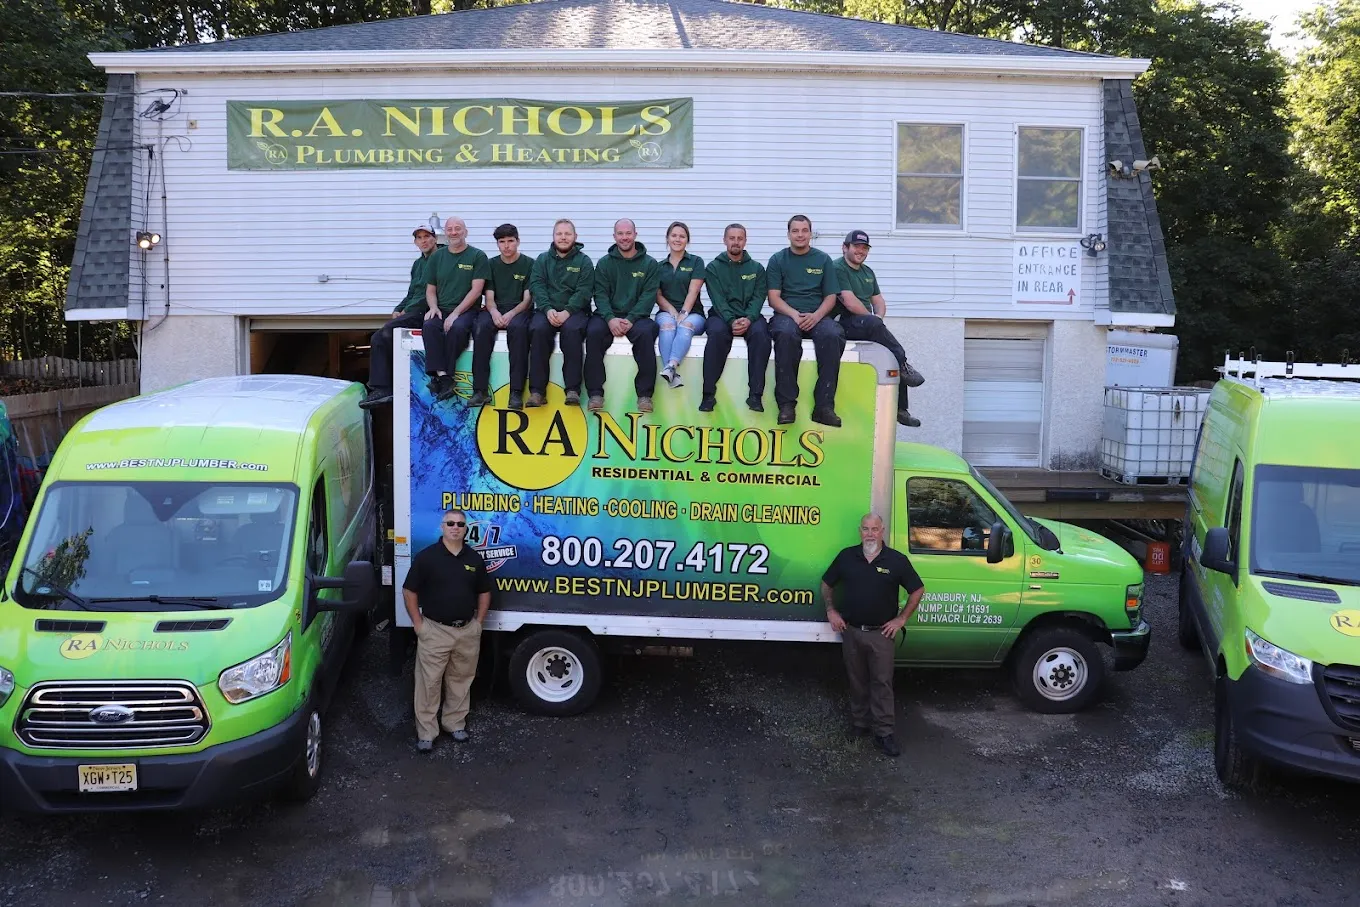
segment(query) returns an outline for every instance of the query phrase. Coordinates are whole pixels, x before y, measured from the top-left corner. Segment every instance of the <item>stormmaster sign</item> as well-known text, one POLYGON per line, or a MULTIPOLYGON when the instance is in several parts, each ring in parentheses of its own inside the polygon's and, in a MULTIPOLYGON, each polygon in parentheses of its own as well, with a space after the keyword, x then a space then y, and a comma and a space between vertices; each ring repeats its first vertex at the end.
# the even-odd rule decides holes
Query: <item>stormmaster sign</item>
POLYGON ((498 167, 565 169, 619 169, 688 168, 693 166, 693 99, 685 98, 637 101, 588 102, 494 98, 486 99, 283 101, 227 101, 228 170, 451 169, 498 167))

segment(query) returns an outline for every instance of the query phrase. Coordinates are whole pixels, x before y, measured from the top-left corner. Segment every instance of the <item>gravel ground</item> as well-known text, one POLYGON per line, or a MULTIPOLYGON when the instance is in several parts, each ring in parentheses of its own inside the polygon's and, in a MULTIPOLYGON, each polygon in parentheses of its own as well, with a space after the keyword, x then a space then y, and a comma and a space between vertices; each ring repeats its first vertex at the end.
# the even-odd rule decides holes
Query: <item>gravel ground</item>
POLYGON ((476 704, 468 745, 439 742, 433 755, 419 758, 410 745, 409 678, 386 675, 386 638, 365 642, 329 717, 327 781, 305 808, 266 804, 191 815, 0 819, 0 904, 342 905, 346 907, 696 903, 947 906, 958 905, 1360 905, 1360 787, 1302 778, 1283 778, 1252 798, 1228 793, 1212 769, 1211 686, 1201 657, 1178 649, 1174 640, 1175 576, 1150 579, 1147 614, 1155 629, 1152 653, 1140 670, 1113 676, 1102 702, 1079 716, 1042 716, 1024 711, 996 672, 900 672, 897 681, 902 757, 894 761, 842 738, 844 694, 836 648, 752 644, 700 651, 695 659, 620 659, 594 711, 571 720, 522 715, 500 690, 476 704))

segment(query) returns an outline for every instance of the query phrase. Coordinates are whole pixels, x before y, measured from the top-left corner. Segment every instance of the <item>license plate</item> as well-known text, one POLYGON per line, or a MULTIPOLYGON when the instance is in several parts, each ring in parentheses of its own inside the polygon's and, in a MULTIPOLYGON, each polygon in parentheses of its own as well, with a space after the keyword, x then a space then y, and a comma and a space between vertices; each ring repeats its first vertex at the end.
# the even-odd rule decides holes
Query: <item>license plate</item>
POLYGON ((138 790, 137 766, 133 764, 109 764, 105 765, 78 765, 79 792, 121 792, 138 790))

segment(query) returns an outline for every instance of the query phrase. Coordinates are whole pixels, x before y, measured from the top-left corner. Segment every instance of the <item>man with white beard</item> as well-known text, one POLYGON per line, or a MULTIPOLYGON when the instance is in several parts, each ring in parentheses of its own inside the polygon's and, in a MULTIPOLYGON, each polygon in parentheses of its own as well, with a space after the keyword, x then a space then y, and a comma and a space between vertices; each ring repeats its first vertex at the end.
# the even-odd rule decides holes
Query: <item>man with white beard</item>
POLYGON ((883 545, 884 521, 876 514, 868 513, 860 521, 861 544, 842 549, 825 572, 820 585, 829 624, 842 635, 843 655, 848 675, 851 717, 850 737, 857 738, 872 734, 877 748, 890 758, 901 754, 894 735, 896 722, 893 686, 895 639, 916 609, 926 587, 905 554, 883 545), (907 603, 898 610, 899 587, 909 593, 907 603))

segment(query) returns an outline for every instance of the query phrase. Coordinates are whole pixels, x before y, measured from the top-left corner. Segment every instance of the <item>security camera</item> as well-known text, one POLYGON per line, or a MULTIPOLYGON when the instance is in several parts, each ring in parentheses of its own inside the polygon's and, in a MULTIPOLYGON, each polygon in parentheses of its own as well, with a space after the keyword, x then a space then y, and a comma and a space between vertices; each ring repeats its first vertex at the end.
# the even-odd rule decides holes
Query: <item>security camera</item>
POLYGON ((1108 167, 1111 176, 1121 178, 1127 178, 1131 176, 1133 171, 1132 168, 1121 160, 1113 160, 1108 163, 1108 167))
POLYGON ((1124 165, 1121 160, 1113 160, 1108 163, 1109 170, 1114 173, 1122 172, 1124 165))
POLYGON ((1149 160, 1135 160, 1132 167, 1133 172, 1152 171, 1162 169, 1158 157, 1154 156, 1149 160))

